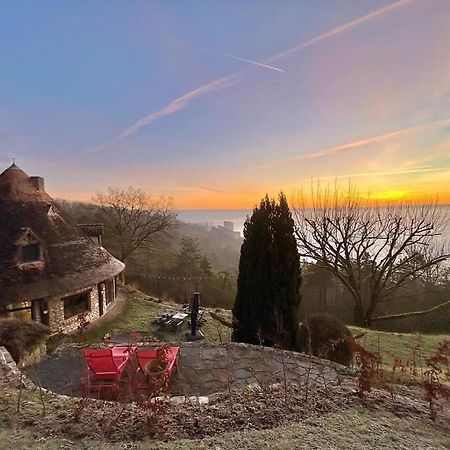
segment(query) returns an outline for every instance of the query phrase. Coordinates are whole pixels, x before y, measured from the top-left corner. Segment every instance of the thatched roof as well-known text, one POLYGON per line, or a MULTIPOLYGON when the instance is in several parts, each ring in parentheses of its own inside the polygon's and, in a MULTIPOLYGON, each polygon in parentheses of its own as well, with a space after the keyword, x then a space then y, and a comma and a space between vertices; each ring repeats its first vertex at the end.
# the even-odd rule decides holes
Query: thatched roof
POLYGON ((21 301, 62 295, 69 292, 96 284, 119 274, 124 268, 124 264, 116 259, 103 248, 96 245, 77 228, 67 223, 61 216, 51 197, 43 190, 43 180, 36 177, 30 177, 14 164, 0 175, 0 304, 12 303, 21 301), (20 247, 27 238, 41 244, 42 262, 34 264, 20 264, 20 247))

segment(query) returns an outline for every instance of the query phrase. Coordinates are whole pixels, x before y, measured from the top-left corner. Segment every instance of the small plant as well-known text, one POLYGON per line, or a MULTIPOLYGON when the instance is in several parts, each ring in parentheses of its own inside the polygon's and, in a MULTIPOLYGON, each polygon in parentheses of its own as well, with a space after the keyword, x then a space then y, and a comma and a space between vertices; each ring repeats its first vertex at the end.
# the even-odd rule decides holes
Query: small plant
POLYGON ((357 341, 366 334, 362 333, 356 336, 347 336, 345 339, 355 356, 355 360, 356 364, 359 369, 358 380, 358 391, 360 398, 364 397, 365 393, 370 392, 379 373, 379 370, 382 360, 381 356, 377 353, 366 349, 357 341))
POLYGON ((89 313, 88 312, 84 312, 77 315, 77 321, 78 325, 77 326, 77 331, 80 333, 84 332, 90 324, 89 315, 89 313))
POLYGON ((166 369, 168 364, 168 352, 166 348, 162 347, 156 349, 156 355, 155 359, 151 361, 151 363, 147 369, 153 372, 157 372, 162 371, 166 369))
POLYGON ((168 373, 165 373, 169 363, 168 349, 163 347, 156 348, 156 357, 147 363, 144 369, 147 375, 148 380, 149 384, 153 387, 154 392, 161 393, 165 392, 168 387, 168 373))
POLYGON ((418 358, 420 358, 421 348, 423 344, 423 337, 419 334, 415 335, 414 340, 412 346, 412 363, 411 361, 413 375, 416 376, 417 374, 417 368, 418 358))
POLYGON ((84 412, 88 405, 91 400, 87 393, 84 393, 82 398, 76 402, 73 408, 72 415, 73 413, 73 418, 75 422, 79 422, 84 412))
POLYGON ((424 372, 421 386, 425 392, 425 398, 428 403, 431 417, 434 421, 437 418, 438 412, 442 410, 442 406, 440 402, 441 398, 446 399, 450 399, 450 388, 444 383, 450 381, 450 371, 449 367, 450 363, 450 341, 442 341, 439 345, 434 355, 425 359, 427 370, 424 372))

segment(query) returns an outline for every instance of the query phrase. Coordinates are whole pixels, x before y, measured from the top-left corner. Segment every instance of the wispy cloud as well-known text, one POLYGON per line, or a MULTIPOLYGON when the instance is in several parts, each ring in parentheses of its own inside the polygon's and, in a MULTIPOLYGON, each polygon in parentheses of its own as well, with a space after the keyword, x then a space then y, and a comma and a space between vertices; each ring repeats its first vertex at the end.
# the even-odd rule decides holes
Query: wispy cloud
POLYGON ((438 172, 442 172, 448 169, 444 167, 432 168, 417 167, 415 168, 393 171, 368 172, 354 173, 344 174, 340 175, 323 177, 319 177, 320 180, 336 179, 345 178, 353 178, 373 176, 386 176, 405 175, 421 173, 438 172))
POLYGON ((364 147, 371 144, 381 142, 396 137, 405 135, 432 128, 436 128, 450 125, 450 118, 446 119, 430 122, 416 126, 397 130, 349 142, 302 154, 294 157, 269 162, 251 167, 255 170, 271 168, 275 166, 293 162, 314 159, 331 156, 351 150, 364 147))
MULTIPOLYGON (((243 70, 211 82, 190 91, 175 99, 162 108, 147 115, 136 122, 124 130, 117 138, 119 140, 123 139, 133 134, 142 128, 158 120, 181 110, 194 100, 202 96, 225 88, 235 83, 243 72, 243 70)), ((291 48, 270 57, 261 63, 245 59, 237 56, 216 52, 217 53, 256 65, 280 71, 284 70, 269 65, 269 63, 304 49, 326 39, 330 38, 357 26, 379 17, 414 0, 399 0, 399 1, 377 10, 320 34, 291 48)), ((106 142, 88 150, 90 152, 95 152, 105 148, 106 142)))
POLYGON ((218 193, 226 193, 227 191, 217 189, 205 186, 162 186, 164 187, 158 186, 159 189, 163 188, 166 191, 171 191, 192 192, 197 192, 218 193))
POLYGON ((263 68, 267 68, 276 71, 281 72, 285 72, 285 70, 275 67, 262 63, 230 54, 222 52, 215 50, 207 49, 210 51, 217 54, 234 59, 252 64, 263 68))

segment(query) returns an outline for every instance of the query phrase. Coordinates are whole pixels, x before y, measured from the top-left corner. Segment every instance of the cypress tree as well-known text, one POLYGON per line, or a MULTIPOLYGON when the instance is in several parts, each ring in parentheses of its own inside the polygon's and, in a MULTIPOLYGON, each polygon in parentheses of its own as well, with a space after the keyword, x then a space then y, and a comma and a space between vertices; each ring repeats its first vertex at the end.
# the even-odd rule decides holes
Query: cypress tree
POLYGON ((298 330, 298 309, 300 301, 299 289, 301 280, 300 273, 300 262, 294 232, 294 224, 285 195, 280 192, 278 204, 266 195, 254 210, 252 216, 246 220, 244 227, 244 240, 241 250, 239 268, 238 289, 233 311, 235 326, 232 337, 234 341, 271 346, 277 345, 287 349, 295 349, 298 330))

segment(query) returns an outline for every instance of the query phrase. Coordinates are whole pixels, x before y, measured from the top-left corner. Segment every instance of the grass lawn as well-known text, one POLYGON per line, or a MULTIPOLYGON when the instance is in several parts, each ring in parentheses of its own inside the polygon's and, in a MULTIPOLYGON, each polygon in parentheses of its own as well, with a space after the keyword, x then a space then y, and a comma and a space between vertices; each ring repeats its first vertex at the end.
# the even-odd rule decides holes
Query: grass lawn
MULTIPOLYGON (((105 334, 112 332, 116 333, 136 331, 149 333, 161 341, 172 341, 185 340, 185 335, 188 330, 187 326, 178 332, 171 332, 161 329, 152 322, 157 313, 171 309, 178 309, 178 305, 166 303, 159 303, 150 297, 138 291, 134 292, 126 289, 122 289, 123 295, 126 297, 122 312, 111 319, 106 316, 88 328, 83 337, 83 341, 89 343, 100 342, 105 334)), ((354 334, 367 333, 360 341, 367 348, 380 353, 383 359, 383 367, 388 368, 392 367, 394 357, 398 356, 404 361, 412 362, 415 357, 417 367, 424 367, 424 357, 432 355, 441 341, 450 339, 450 335, 409 334, 378 331, 354 327, 350 327, 354 334)), ((209 314, 205 312, 206 323, 201 329, 205 336, 205 341, 214 342, 229 342, 231 337, 231 330, 213 319, 209 314)), ((223 316, 229 316, 229 311, 223 311, 223 316)))
MULTIPOLYGON (((99 321, 93 324, 83 333, 83 342, 90 343, 100 342, 107 333, 126 333, 134 331, 146 333, 149 333, 159 340, 164 341, 172 341, 185 340, 185 335, 188 331, 187 325, 177 332, 173 332, 161 330, 159 326, 153 323, 154 318, 158 313, 173 309, 177 310, 179 305, 164 303, 159 303, 150 297, 138 291, 134 293, 122 288, 122 293, 125 297, 125 301, 121 313, 116 316, 112 315, 111 320, 106 316, 99 321)), ((208 313, 205 313, 206 323, 201 329, 205 336, 205 341, 216 342, 223 342, 230 341, 231 334, 231 330, 211 318, 208 313)))
POLYGON ((450 340, 450 335, 411 334, 379 331, 354 327, 350 327, 353 334, 367 333, 362 337, 360 341, 364 347, 379 353, 383 359, 383 366, 391 368, 395 357, 399 357, 405 362, 409 361, 412 366, 414 359, 417 367, 425 367, 425 363, 424 358, 430 356, 436 351, 438 344, 444 340, 450 340))

